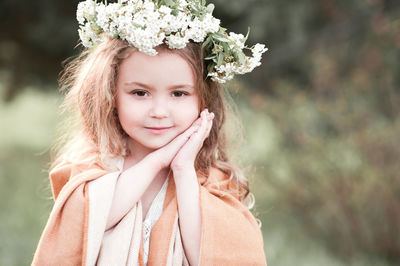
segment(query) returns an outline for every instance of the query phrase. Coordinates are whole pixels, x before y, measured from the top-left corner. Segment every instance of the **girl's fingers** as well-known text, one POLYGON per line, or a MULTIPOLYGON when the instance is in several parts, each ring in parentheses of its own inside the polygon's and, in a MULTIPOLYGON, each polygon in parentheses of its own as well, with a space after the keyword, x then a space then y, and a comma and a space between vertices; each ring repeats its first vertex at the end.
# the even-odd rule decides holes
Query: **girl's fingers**
POLYGON ((200 124, 196 123, 197 124, 194 124, 185 131, 180 135, 176 138, 175 139, 183 140, 185 141, 194 133, 200 128, 200 124))
POLYGON ((206 138, 209 136, 209 135, 212 128, 214 115, 212 112, 209 117, 209 121, 207 129, 206 133, 207 132, 205 139, 206 138))
POLYGON ((179 148, 183 145, 185 144, 188 139, 194 139, 192 138, 205 141, 204 140, 208 134, 210 125, 209 125, 211 121, 207 118, 211 117, 206 113, 209 112, 205 110, 203 111, 202 111, 199 118, 184 132, 173 140, 167 145, 171 145, 173 147, 179 148))
POLYGON ((170 142, 167 146, 173 149, 173 150, 178 149, 183 145, 186 143, 186 142, 190 137, 194 133, 199 129, 200 125, 201 124, 197 123, 196 124, 197 120, 193 125, 170 142))
POLYGON ((167 166, 171 163, 171 161, 177 153, 186 143, 191 142, 192 144, 196 143, 195 147, 196 146, 201 145, 205 138, 203 134, 207 133, 208 125, 209 121, 206 117, 206 113, 202 112, 200 116, 189 128, 179 135, 172 140, 172 141, 162 148, 154 152, 161 157, 161 161, 167 166))
POLYGON ((203 111, 201 114, 201 124, 198 131, 197 132, 196 137, 197 137, 201 139, 202 139, 206 131, 207 127, 207 122, 208 124, 207 117, 207 111, 203 111))
POLYGON ((197 132, 190 138, 194 138, 196 141, 203 142, 208 135, 212 125, 212 120, 214 116, 214 114, 212 113, 208 113, 208 110, 206 110, 202 112, 200 116, 201 120, 201 124, 197 132))

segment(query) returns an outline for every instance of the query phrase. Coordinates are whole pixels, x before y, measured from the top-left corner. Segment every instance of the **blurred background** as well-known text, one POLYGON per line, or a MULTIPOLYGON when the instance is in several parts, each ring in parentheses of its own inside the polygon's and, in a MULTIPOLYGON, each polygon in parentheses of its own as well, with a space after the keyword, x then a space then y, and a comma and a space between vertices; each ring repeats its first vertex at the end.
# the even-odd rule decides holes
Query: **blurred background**
MULTIPOLYGON (((279 0, 214 0, 215 14, 230 31, 246 34, 248 25, 252 30, 247 44, 264 43, 270 50, 263 56, 263 66, 229 84, 238 114, 243 123, 244 139, 238 159, 246 172, 257 201, 253 212, 261 221, 268 264, 272 266, 301 265, 400 265, 400 55, 400 0, 305 0, 301 1, 279 0)), ((1 0, 0 6, 0 265, 29 265, 53 203, 48 178, 49 150, 56 137, 57 127, 60 117, 58 109, 62 96, 58 91, 57 79, 64 59, 79 53, 77 26, 75 14, 78 1, 26 0, 1 0)))

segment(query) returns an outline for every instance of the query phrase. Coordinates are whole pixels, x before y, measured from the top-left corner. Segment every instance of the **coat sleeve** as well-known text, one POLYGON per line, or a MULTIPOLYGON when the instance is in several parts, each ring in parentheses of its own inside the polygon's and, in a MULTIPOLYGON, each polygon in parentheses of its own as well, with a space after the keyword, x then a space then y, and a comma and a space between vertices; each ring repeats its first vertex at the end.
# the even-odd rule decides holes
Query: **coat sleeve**
POLYGON ((106 171, 97 167, 86 169, 76 165, 66 164, 56 168, 50 174, 50 180, 52 187, 52 191, 55 202, 37 247, 33 260, 32 265, 65 265, 66 262, 69 265, 83 265, 85 254, 86 236, 87 228, 88 207, 87 182, 106 174, 106 171))
POLYGON ((230 191, 236 186, 227 176, 217 169, 212 169, 208 179, 200 188, 200 204, 202 220, 201 256, 200 265, 266 265, 266 260, 264 252, 262 233, 256 220, 247 208, 241 203, 240 198, 230 191))

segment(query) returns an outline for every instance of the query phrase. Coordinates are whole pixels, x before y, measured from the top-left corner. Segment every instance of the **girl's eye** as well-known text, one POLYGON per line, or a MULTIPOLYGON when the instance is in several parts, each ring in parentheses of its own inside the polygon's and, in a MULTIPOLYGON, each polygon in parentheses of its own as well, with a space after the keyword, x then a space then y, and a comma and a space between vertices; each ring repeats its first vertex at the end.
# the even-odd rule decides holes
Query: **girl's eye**
POLYGON ((133 91, 132 94, 135 95, 140 96, 138 97, 143 97, 147 95, 147 92, 146 91, 138 90, 137 91, 133 91))
POLYGON ((171 94, 175 97, 181 97, 185 95, 188 95, 188 93, 183 91, 175 91, 171 94))

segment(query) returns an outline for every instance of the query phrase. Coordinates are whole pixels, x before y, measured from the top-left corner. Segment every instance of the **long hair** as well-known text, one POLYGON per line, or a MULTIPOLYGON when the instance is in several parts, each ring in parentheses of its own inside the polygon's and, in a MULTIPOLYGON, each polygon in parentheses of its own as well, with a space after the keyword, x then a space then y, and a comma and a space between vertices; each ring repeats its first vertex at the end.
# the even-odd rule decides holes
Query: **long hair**
MULTIPOLYGON (((68 112, 69 119, 65 125, 62 138, 54 147, 56 154, 51 166, 52 170, 60 163, 67 161, 80 164, 97 164, 106 168, 110 167, 107 163, 109 158, 123 156, 129 154, 126 143, 127 137, 120 124, 116 111, 116 82, 119 68, 121 61, 128 57, 136 48, 129 46, 126 42, 119 39, 103 36, 104 41, 92 49, 87 49, 67 64, 60 79, 61 91, 67 91, 62 106, 63 112, 68 112)), ((206 108, 215 114, 212 128, 196 158, 195 167, 198 174, 207 176, 210 167, 216 167, 229 176, 231 180, 236 181, 237 187, 236 192, 242 202, 246 197, 250 200, 247 204, 250 209, 254 204, 254 196, 249 192, 248 181, 240 170, 230 161, 227 151, 227 139, 225 127, 226 114, 230 109, 226 99, 229 94, 220 84, 212 81, 207 75, 207 70, 204 62, 205 52, 199 43, 190 42, 184 49, 171 50, 165 44, 156 48, 179 54, 190 64, 195 74, 196 82, 200 97, 200 109, 206 108)))

